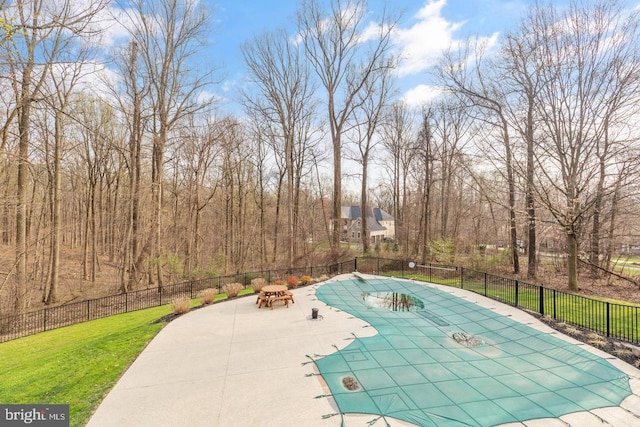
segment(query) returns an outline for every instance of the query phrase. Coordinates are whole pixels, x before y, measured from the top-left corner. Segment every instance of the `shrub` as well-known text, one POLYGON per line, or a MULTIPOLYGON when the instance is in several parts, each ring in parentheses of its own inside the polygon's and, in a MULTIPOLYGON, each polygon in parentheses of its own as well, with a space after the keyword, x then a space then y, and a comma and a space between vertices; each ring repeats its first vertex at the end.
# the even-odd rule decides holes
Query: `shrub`
POLYGON ((288 287, 293 288, 297 288, 299 281, 298 277, 292 275, 287 277, 287 283, 288 287))
POLYGON ((267 283, 265 279, 263 278, 256 278, 251 280, 251 286, 255 292, 260 292, 260 291, 267 283))
POLYGON ((201 291, 198 295, 203 305, 207 305, 212 303, 218 293, 218 290, 214 288, 209 288, 201 291))
POLYGON ((225 285, 224 285, 222 289, 224 293, 226 293, 228 297, 236 297, 240 291, 244 288, 242 284, 240 283, 230 283, 225 285))
POLYGON ((275 285, 278 285, 279 286, 284 284, 284 281, 280 279, 275 280, 272 284, 275 285))
POLYGON ((624 348, 619 348, 615 349, 612 353, 617 357, 623 359, 628 358, 633 355, 633 354, 632 350, 622 347, 624 348))
POLYGON ((303 284, 301 285, 306 285, 310 284, 312 280, 311 276, 305 275, 304 275, 300 277, 300 282, 303 284))
POLYGON ((190 311, 191 307, 191 299, 187 297, 181 297, 173 300, 170 304, 171 309, 173 313, 178 315, 186 313, 190 311))
POLYGON ((608 344, 608 343, 603 337, 596 333, 591 333, 587 335, 587 343, 595 347, 600 348, 605 348, 608 344))

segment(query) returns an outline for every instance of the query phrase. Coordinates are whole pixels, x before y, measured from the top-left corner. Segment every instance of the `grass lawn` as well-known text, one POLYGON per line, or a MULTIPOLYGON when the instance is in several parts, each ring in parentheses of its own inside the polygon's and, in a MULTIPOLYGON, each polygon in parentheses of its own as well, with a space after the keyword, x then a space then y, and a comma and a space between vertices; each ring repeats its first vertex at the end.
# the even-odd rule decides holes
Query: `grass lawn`
POLYGON ((70 404, 70 426, 84 426, 92 413, 123 373, 155 335, 162 329, 163 323, 150 323, 171 312, 168 305, 137 311, 62 328, 18 339, 0 344, 0 402, 7 404, 70 404))

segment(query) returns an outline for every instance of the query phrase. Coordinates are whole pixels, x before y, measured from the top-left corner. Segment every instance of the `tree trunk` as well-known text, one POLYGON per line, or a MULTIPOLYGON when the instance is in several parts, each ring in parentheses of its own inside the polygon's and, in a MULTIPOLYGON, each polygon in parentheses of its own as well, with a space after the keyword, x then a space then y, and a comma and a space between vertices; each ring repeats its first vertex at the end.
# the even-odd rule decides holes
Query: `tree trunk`
POLYGON ((519 248, 517 238, 517 228, 515 198, 515 181, 512 162, 512 155, 508 130, 508 125, 504 117, 501 113, 502 127, 505 150, 505 159, 509 193, 508 197, 509 205, 510 242, 512 252, 513 268, 514 275, 520 273, 519 262, 519 248))
POLYGON ((61 174, 60 170, 62 135, 61 113, 57 113, 55 117, 54 154, 53 165, 53 179, 51 195, 52 211, 51 254, 51 264, 49 290, 45 300, 46 304, 52 304, 58 302, 59 263, 60 257, 60 213, 61 174))
POLYGON ((578 266, 578 262, 577 258, 578 252, 578 245, 576 235, 574 231, 567 231, 568 265, 568 286, 569 290, 574 291, 578 291, 578 274, 577 270, 578 266))
MULTIPOLYGON (((154 136, 153 153, 152 204, 153 208, 152 221, 152 236, 153 242, 152 249, 152 253, 155 263, 155 276, 152 275, 152 283, 157 280, 158 287, 162 289, 163 283, 162 263, 161 260, 162 256, 161 237, 162 232, 161 225, 163 195, 164 165, 164 156, 167 136, 164 129, 160 129, 160 131, 154 136)), ((166 119, 160 119, 161 125, 166 122, 166 119)))
POLYGON ((604 156, 600 156, 599 161, 598 180, 595 192, 593 211, 591 237, 589 252, 590 269, 590 273, 592 277, 596 278, 600 276, 601 272, 598 266, 600 266, 600 247, 601 213, 603 206, 604 191, 606 174, 606 164, 604 156))
POLYGON ((19 313, 25 309, 26 305, 27 285, 26 280, 27 274, 27 197, 28 183, 27 179, 29 166, 28 155, 31 99, 30 89, 31 75, 33 66, 32 60, 23 73, 22 78, 20 103, 18 117, 18 129, 19 133, 18 152, 17 193, 16 220, 16 277, 13 296, 15 313, 19 313))
POLYGON ((363 249, 363 253, 366 257, 370 250, 369 226, 367 213, 368 211, 367 185, 368 169, 368 150, 362 161, 362 172, 361 195, 361 212, 362 216, 361 229, 361 238, 363 249))
POLYGON ((333 137, 333 196, 332 207, 333 229, 331 245, 332 251, 332 261, 338 261, 339 257, 342 229, 342 190, 341 185, 342 181, 341 166, 342 153, 340 136, 339 134, 333 137))
POLYGON ((534 193, 534 187, 535 183, 534 178, 535 148, 534 135, 534 119, 533 114, 534 104, 534 99, 530 95, 527 113, 526 140, 527 152, 526 177, 526 194, 525 199, 527 208, 528 228, 528 256, 527 277, 531 279, 535 278, 537 274, 537 267, 536 216, 534 193))
POLYGON ((294 268, 295 237, 294 220, 294 169, 293 135, 287 135, 286 149, 285 157, 286 155, 287 169, 287 264, 290 269, 294 268))

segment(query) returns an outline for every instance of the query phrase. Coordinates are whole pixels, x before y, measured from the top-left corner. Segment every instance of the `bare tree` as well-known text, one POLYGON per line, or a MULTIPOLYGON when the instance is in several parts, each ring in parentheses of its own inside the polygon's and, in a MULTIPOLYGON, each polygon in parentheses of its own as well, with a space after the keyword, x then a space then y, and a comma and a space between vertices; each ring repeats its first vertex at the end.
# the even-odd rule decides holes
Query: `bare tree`
POLYGON ((382 143, 390 157, 390 164, 387 169, 391 179, 391 192, 393 199, 392 211, 394 216, 395 238, 401 243, 406 253, 409 245, 409 234, 406 228, 408 201, 408 181, 411 164, 415 157, 416 146, 412 118, 407 105, 402 102, 396 102, 390 108, 382 125, 381 133, 382 143))
POLYGON ((48 154, 46 159, 49 173, 50 185, 51 221, 52 227, 50 249, 49 285, 45 289, 43 299, 48 305, 58 301, 59 266, 60 256, 61 226, 61 161, 65 136, 65 125, 71 120, 66 116, 70 114, 72 97, 80 80, 87 76, 83 62, 86 57, 87 50, 80 49, 81 53, 76 56, 77 61, 64 63, 49 68, 49 82, 43 90, 47 92, 45 99, 54 118, 53 141, 53 146, 51 150, 46 145, 45 150, 48 154))
POLYGON ((28 178, 31 118, 31 110, 35 102, 42 98, 42 88, 49 75, 48 71, 64 52, 71 52, 77 39, 93 31, 92 25, 94 16, 107 4, 102 0, 91 3, 89 7, 81 6, 70 0, 55 2, 43 0, 31 0, 23 2, 17 2, 0 9, 0 20, 11 29, 9 38, 3 40, 9 47, 3 50, 9 65, 11 84, 14 92, 17 124, 19 138, 17 162, 16 258, 14 305, 16 311, 24 310, 26 304, 27 256, 29 248, 27 230, 27 194, 29 187, 28 178))
POLYGON ((306 128, 315 110, 314 87, 309 77, 310 71, 297 46, 292 43, 284 30, 255 37, 252 42, 243 45, 242 52, 260 96, 253 93, 245 93, 243 98, 246 108, 257 111, 262 120, 272 123, 277 133, 273 135, 275 142, 282 141, 282 151, 287 181, 286 189, 287 225, 287 251, 288 267, 293 268, 297 253, 297 240, 299 209, 299 178, 304 168, 308 155, 305 151, 309 135, 306 128))
POLYGON ((537 48, 534 38, 529 37, 526 23, 519 32, 508 36, 502 46, 501 59, 497 66, 503 69, 501 82, 508 87, 505 91, 510 92, 508 108, 506 112, 512 125, 524 141, 526 150, 524 171, 520 170, 525 182, 525 202, 527 214, 527 252, 528 256, 527 277, 535 279, 537 272, 537 239, 536 234, 537 224, 535 194, 535 151, 536 147, 535 130, 537 123, 536 110, 538 94, 543 83, 537 66, 534 60, 537 48))
POLYGON ((250 203, 252 199, 253 187, 255 182, 253 172, 249 160, 250 154, 245 150, 243 128, 239 122, 232 118, 227 118, 227 123, 222 127, 225 131, 220 140, 222 160, 221 195, 224 208, 222 218, 224 222, 221 227, 224 231, 223 252, 226 271, 241 272, 245 264, 247 251, 250 244, 250 237, 247 231, 247 223, 250 203))
POLYGON ((439 164, 440 180, 440 237, 444 238, 451 235, 451 212, 455 204, 454 198, 457 193, 453 189, 455 180, 462 166, 462 160, 465 147, 473 137, 471 130, 471 119, 459 102, 453 98, 435 104, 432 109, 433 113, 433 123, 431 130, 434 141, 433 148, 434 160, 439 164))
MULTIPOLYGON (((136 0, 130 13, 134 28, 129 28, 134 42, 138 46, 149 88, 149 100, 153 116, 150 123, 153 148, 152 155, 152 194, 153 214, 151 223, 152 255, 157 258, 162 255, 161 223, 162 211, 165 152, 170 135, 178 123, 187 116, 209 105, 198 97, 210 83, 210 70, 197 75, 188 65, 188 61, 198 54, 205 33, 208 17, 200 2, 193 0, 171 0, 160 2, 148 2, 141 0, 136 0)), ((161 263, 157 262, 156 278, 160 287, 163 283, 161 263)))
POLYGON ((115 57, 115 61, 118 72, 121 76, 120 87, 112 88, 119 109, 126 124, 128 145, 124 160, 127 165, 128 177, 128 197, 126 229, 125 237, 122 241, 119 251, 120 255, 120 289, 123 293, 135 289, 140 281, 144 261, 150 254, 150 244, 143 245, 143 240, 141 232, 141 220, 142 146, 145 126, 149 119, 149 112, 145 110, 144 101, 148 95, 149 85, 139 61, 139 46, 137 42, 133 41, 115 57))
POLYGON ((519 251, 517 235, 516 200, 516 191, 513 155, 513 150, 507 113, 507 103, 504 93, 501 89, 500 77, 495 66, 485 57, 487 48, 486 41, 469 40, 463 50, 457 54, 450 52, 446 53, 438 70, 439 79, 452 93, 470 106, 469 112, 495 129, 505 152, 501 155, 508 184, 508 203, 511 253, 514 273, 519 273, 519 251))
POLYGON ((254 199, 258 213, 259 239, 258 251, 261 268, 265 268, 269 260, 268 255, 267 232, 268 226, 267 222, 269 201, 269 179, 271 172, 269 158, 269 151, 268 136, 271 132, 269 129, 271 123, 264 123, 260 110, 249 110, 251 142, 250 150, 253 154, 251 161, 255 169, 256 177, 257 181, 254 195, 254 199))
POLYGON ((433 113, 431 108, 425 108, 422 113, 422 122, 416 140, 416 152, 417 156, 416 167, 420 185, 420 222, 418 236, 415 252, 421 254, 421 259, 423 264, 427 262, 430 252, 431 214, 432 192, 434 185, 434 154, 433 143, 434 145, 431 123, 433 113))
MULTIPOLYGON (((541 89, 537 109, 543 131, 540 153, 537 157, 540 184, 538 192, 542 202, 565 232, 568 252, 568 288, 574 290, 578 289, 578 267, 579 239, 590 212, 595 208, 598 217, 603 195, 608 191, 603 187, 611 154, 617 145, 611 128, 635 101, 639 83, 638 54, 638 13, 627 10, 617 1, 599 1, 589 6, 574 2, 562 13, 551 7, 537 5, 531 9, 529 34, 537 39, 538 53, 535 57, 544 83, 541 89)), ((599 217, 593 236, 599 241, 599 217)))
POLYGON ((333 222, 331 244, 333 257, 337 259, 341 236, 342 174, 343 138, 354 111, 363 98, 358 96, 366 87, 367 82, 394 64, 386 59, 390 52, 391 35, 397 20, 389 16, 383 11, 380 21, 374 26, 367 26, 368 11, 366 0, 332 0, 329 5, 329 9, 325 11, 317 0, 304 0, 298 9, 298 25, 307 56, 326 93, 325 100, 333 153, 333 187, 332 218, 333 222))
POLYGON ((209 119, 202 128, 193 124, 191 129, 187 130, 186 140, 180 152, 184 154, 178 157, 186 164, 187 194, 188 217, 187 232, 185 271, 189 273, 199 268, 201 264, 201 256, 203 241, 201 231, 204 211, 214 198, 220 185, 218 173, 219 169, 219 142, 226 131, 223 127, 229 123, 224 120, 220 121, 209 119))
POLYGON ((354 135, 356 150, 356 155, 352 157, 354 161, 361 164, 362 170, 360 194, 361 222, 361 239, 364 254, 368 254, 370 249, 369 222, 368 180, 369 166, 373 152, 379 141, 378 129, 384 119, 384 112, 389 106, 389 101, 393 90, 391 78, 390 68, 385 72, 379 73, 366 83, 365 90, 357 96, 362 99, 357 102, 360 107, 354 111, 355 123, 354 135))

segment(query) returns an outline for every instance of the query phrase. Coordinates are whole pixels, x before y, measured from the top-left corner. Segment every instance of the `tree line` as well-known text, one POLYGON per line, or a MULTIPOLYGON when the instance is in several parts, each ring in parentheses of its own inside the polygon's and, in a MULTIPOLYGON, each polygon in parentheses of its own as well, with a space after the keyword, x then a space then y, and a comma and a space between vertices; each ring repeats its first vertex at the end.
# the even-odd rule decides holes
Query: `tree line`
MULTIPOLYGON (((0 184, 2 189, 0 315, 24 310, 37 301, 58 302, 62 274, 59 260, 72 250, 81 253, 82 278, 91 287, 104 263, 116 268, 121 293, 195 276, 335 262, 351 254, 341 241, 341 206, 382 207, 394 216, 396 240, 389 247, 373 246, 362 232, 361 253, 388 250, 423 261, 447 261, 442 254, 460 253, 479 254, 488 247, 504 247, 513 273, 521 274, 520 255, 527 254, 527 277, 536 278, 540 252, 551 250, 567 254, 567 287, 577 289, 579 262, 589 263, 593 276, 608 268, 612 257, 637 236, 638 165, 637 98, 639 92, 638 11, 618 1, 572 2, 566 9, 536 2, 512 31, 495 38, 470 37, 444 54, 425 79, 440 90, 437 99, 416 109, 401 101, 396 82, 400 58, 392 40, 401 16, 392 9, 370 10, 365 0, 302 0, 297 8, 295 35, 283 28, 254 36, 241 47, 248 77, 238 97, 242 112, 224 113, 212 94, 220 84, 215 67, 203 60, 206 39, 213 17, 195 0, 133 1, 115 8, 106 0, 96 0, 80 6, 71 0, 0 2, 2 126, 0 184), (111 25, 123 30, 122 43, 107 43, 111 25)), ((363 217, 363 230, 371 227, 363 217)))

